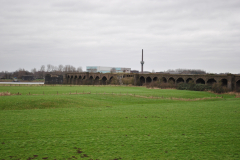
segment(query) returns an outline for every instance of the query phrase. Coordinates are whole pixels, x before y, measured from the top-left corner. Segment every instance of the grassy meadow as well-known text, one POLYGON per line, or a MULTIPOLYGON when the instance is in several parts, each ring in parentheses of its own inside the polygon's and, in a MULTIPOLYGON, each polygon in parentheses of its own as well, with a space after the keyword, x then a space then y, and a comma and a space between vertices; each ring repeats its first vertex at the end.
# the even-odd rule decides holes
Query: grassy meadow
POLYGON ((0 85, 0 92, 8 92, 12 96, 0 96, 0 159, 21 159, 25 160, 38 159, 60 160, 65 159, 101 159, 105 160, 136 159, 219 159, 240 159, 240 99, 235 97, 235 95, 225 94, 220 95, 207 92, 188 91, 168 89, 149 89, 142 87, 104 86, 71 86, 19 85, 15 86, 5 85, 0 85))

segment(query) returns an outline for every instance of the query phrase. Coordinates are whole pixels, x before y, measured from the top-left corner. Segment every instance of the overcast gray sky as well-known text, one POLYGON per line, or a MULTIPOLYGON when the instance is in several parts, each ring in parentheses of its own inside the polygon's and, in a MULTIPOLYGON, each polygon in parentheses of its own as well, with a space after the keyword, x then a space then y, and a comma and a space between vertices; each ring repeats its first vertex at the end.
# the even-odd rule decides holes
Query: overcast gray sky
POLYGON ((60 64, 66 65, 68 64, 77 67, 82 66, 83 70, 88 66, 98 66, 129 67, 133 69, 140 70, 141 50, 144 49, 144 70, 149 71, 164 71, 170 69, 201 69, 208 72, 217 73, 223 72, 240 73, 240 0, 234 0, 134 0, 0 0, 0 71, 14 71, 20 68, 30 70, 34 68, 40 69, 41 65, 51 64, 56 66, 60 64))

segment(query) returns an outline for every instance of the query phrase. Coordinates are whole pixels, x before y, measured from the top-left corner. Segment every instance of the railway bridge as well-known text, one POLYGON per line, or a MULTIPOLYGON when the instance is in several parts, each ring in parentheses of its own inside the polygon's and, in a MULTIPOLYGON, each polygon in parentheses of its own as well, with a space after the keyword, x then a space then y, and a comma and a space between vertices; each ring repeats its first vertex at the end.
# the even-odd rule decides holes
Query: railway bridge
POLYGON ((105 85, 110 84, 113 78, 117 78, 118 75, 117 74, 113 74, 107 73, 106 74, 100 73, 95 73, 83 72, 81 73, 67 73, 65 76, 63 83, 65 84, 82 85, 88 84, 89 85, 93 84, 100 85, 105 85))
POLYGON ((119 82, 122 78, 129 77, 133 77, 134 79, 134 85, 140 84, 141 85, 153 82, 155 81, 163 83, 171 83, 175 84, 182 83, 189 83, 191 82, 196 84, 200 84, 211 85, 215 83, 220 83, 224 86, 231 90, 235 90, 239 88, 240 88, 240 75, 235 75, 231 74, 225 75, 210 74, 198 75, 191 75, 171 74, 167 74, 151 73, 147 74, 125 73, 95 73, 83 72, 81 73, 69 73, 65 74, 63 81, 64 84, 81 85, 87 84, 90 85, 94 84, 99 85, 104 85, 111 84, 113 80, 118 80, 119 82))

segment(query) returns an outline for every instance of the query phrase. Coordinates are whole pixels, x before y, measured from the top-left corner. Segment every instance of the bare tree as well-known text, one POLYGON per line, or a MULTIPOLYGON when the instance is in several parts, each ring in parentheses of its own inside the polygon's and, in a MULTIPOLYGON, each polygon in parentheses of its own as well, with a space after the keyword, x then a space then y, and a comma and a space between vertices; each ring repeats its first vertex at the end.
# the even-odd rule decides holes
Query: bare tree
POLYGON ((17 70, 18 74, 17 78, 18 76, 18 78, 22 78, 23 75, 25 75, 25 73, 24 69, 22 69, 20 68, 18 72, 17 70))
POLYGON ((77 70, 77 72, 82 72, 82 67, 78 67, 77 70))
POLYGON ((64 71, 65 72, 69 72, 70 70, 70 65, 65 65, 63 69, 64 71))
POLYGON ((24 68, 19 68, 19 71, 25 71, 24 68))
POLYGON ((50 72, 52 67, 51 63, 50 65, 49 63, 47 66, 47 72, 50 72))
POLYGON ((40 73, 39 77, 42 78, 46 77, 45 76, 45 65, 42 65, 40 68, 39 73, 40 71, 40 73))
POLYGON ((45 72, 45 65, 42 65, 40 68, 41 73, 42 72, 45 72))
MULTIPOLYGON (((39 70, 38 70, 35 68, 31 69, 31 72, 28 71, 23 68, 19 68, 19 69, 12 73, 11 76, 18 77, 18 78, 22 78, 22 76, 27 75, 33 75, 38 78, 44 78, 45 76, 45 72, 51 72, 52 74, 56 74, 61 75, 67 72, 82 72, 82 67, 75 68, 74 66, 70 65, 66 65, 64 66, 61 64, 57 66, 54 66, 50 64, 46 65, 41 65, 39 70)), ((0 71, 0 78, 5 76, 5 78, 6 73, 2 72, 2 74, 0 71)), ((7 74, 8 75, 10 75, 11 74, 7 74)))
POLYGON ((170 69, 166 71, 166 73, 175 74, 206 74, 206 72, 202 70, 198 69, 176 69, 174 70, 170 69))
POLYGON ((34 74, 37 72, 36 68, 34 68, 30 71, 34 74))
POLYGON ((77 71, 75 67, 70 65, 66 65, 63 67, 63 71, 66 72, 76 72, 77 71))
POLYGON ((76 68, 74 66, 70 66, 71 70, 70 68, 71 72, 76 72, 76 68))
POLYGON ((58 67, 58 70, 59 72, 63 72, 64 67, 61 63, 58 67))
POLYGON ((58 67, 56 66, 52 66, 52 72, 57 72, 58 71, 58 67))
POLYGON ((50 64, 48 64, 47 67, 47 72, 53 72, 58 69, 57 68, 57 67, 54 66, 50 64))

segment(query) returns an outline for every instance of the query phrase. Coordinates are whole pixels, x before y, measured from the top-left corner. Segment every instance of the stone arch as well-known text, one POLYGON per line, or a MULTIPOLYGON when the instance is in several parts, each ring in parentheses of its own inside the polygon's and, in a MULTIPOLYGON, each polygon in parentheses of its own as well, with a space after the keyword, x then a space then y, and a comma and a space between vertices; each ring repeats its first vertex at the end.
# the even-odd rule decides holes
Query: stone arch
POLYGON ((94 80, 93 76, 90 76, 88 79, 88 83, 87 84, 93 85, 94 84, 94 80))
POLYGON ((147 77, 146 79, 146 83, 151 83, 152 81, 151 77, 147 77))
POLYGON ((103 76, 102 79, 102 84, 104 85, 108 84, 107 83, 106 84, 107 80, 106 76, 103 76))
POLYGON ((184 79, 181 77, 179 77, 176 82, 177 83, 184 83, 184 79))
POLYGON ((77 81, 76 79, 77 83, 78 84, 82 84, 82 77, 83 76, 79 75, 77 81))
POLYGON ((240 81, 239 79, 236 83, 236 90, 239 91, 240 91, 240 81))
POLYGON ((71 80, 69 75, 67 75, 67 83, 71 83, 71 80))
POLYGON ((224 78, 220 80, 221 85, 227 87, 228 81, 228 80, 224 78))
POLYGON ((214 78, 209 78, 211 79, 208 79, 207 83, 208 85, 212 85, 217 82, 214 78))
POLYGON ((199 78, 196 80, 196 84, 205 84, 205 80, 201 79, 203 78, 199 78))
POLYGON ((100 82, 99 81, 100 77, 99 79, 99 76, 96 76, 94 80, 94 84, 99 85, 100 82))
POLYGON ((73 84, 74 79, 73 75, 69 76, 71 77, 70 80, 70 84, 73 84))
POLYGON ((73 82, 74 84, 78 84, 78 76, 76 74, 74 77, 74 81, 73 82))
POLYGON ((113 77, 112 75, 109 79, 109 84, 110 82, 111 84, 113 77))
POLYGON ((175 79, 172 77, 171 76, 168 80, 168 84, 169 83, 175 84, 175 79))
POLYGON ((83 80, 86 79, 86 76, 83 76, 83 80))
POLYGON ((145 83, 145 79, 142 75, 139 79, 140 80, 140 84, 143 85, 145 83))
POLYGON ((95 80, 99 80, 99 76, 96 76, 95 80))
POLYGON ((167 79, 164 77, 162 77, 160 81, 160 82, 167 83, 167 79))
POLYGON ((158 77, 154 77, 153 80, 154 81, 158 81, 158 77))
POLYGON ((187 78, 186 83, 189 83, 194 82, 192 78, 187 78))

